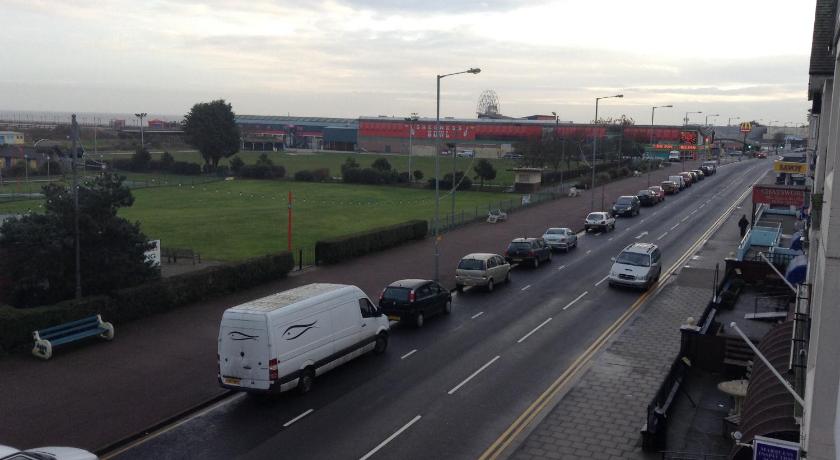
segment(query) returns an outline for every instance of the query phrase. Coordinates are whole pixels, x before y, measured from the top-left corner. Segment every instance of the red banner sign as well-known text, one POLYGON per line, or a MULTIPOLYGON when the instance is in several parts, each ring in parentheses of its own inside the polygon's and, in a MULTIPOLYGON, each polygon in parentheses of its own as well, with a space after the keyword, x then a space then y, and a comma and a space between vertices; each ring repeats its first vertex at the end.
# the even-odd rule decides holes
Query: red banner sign
POLYGON ((761 203, 771 205, 794 206, 802 208, 805 204, 805 201, 807 189, 799 187, 773 186, 766 185, 753 185, 752 200, 754 204, 761 203))

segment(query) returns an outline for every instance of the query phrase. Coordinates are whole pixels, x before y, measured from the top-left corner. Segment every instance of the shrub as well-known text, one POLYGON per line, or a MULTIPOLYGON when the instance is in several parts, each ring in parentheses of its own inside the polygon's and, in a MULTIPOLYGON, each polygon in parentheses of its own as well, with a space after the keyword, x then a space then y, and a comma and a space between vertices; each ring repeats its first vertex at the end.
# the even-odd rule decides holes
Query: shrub
POLYGON ((350 168, 344 170, 342 179, 346 183, 353 183, 373 185, 379 185, 395 183, 398 179, 398 175, 393 171, 384 172, 371 168, 350 168))
POLYGON ((376 170, 382 172, 387 172, 393 170, 390 164, 386 158, 378 158, 372 163, 371 167, 376 170))
POLYGON ((294 181, 302 181, 311 182, 315 181, 315 177, 312 171, 306 170, 299 170, 294 175, 294 181))
POLYGON ((245 165, 240 168, 239 175, 246 178, 259 179, 277 179, 285 177, 286 172, 284 166, 263 163, 259 163, 252 165, 245 165))
POLYGON ((132 156, 131 161, 131 165, 130 170, 140 172, 144 172, 150 170, 151 155, 147 149, 143 148, 138 148, 132 156))
POLYGON ((378 228, 355 234, 347 235, 316 242, 315 250, 316 258, 320 263, 335 263, 346 259, 363 255, 398 245, 407 241, 425 238, 428 231, 428 223, 423 220, 414 220, 400 224, 378 228))
POLYGON ((409 181, 409 173, 407 171, 399 173, 398 178, 398 182, 401 183, 408 183, 409 181))
POLYGON ((601 172, 596 175, 596 184, 604 184, 610 182, 611 178, 610 174, 605 172, 601 172))
POLYGON ((294 265, 293 257, 288 251, 244 261, 240 263, 209 267, 202 270, 179 275, 116 291, 110 296, 95 296, 61 302, 53 305, 22 309, 0 305, 0 348, 7 350, 19 345, 31 344, 31 331, 79 319, 95 314, 101 314, 104 320, 117 324, 123 323, 173 309, 191 303, 216 297, 285 277, 294 265))
POLYGON ((627 177, 631 175, 631 172, 629 168, 625 167, 621 167, 619 170, 619 176, 622 177, 627 177))
POLYGON ((419 181, 423 179, 424 175, 423 171, 418 169, 413 172, 413 174, 415 181, 419 181))
MULTIPOLYGON (((472 181, 469 177, 465 177, 463 171, 457 171, 456 173, 455 180, 457 184, 457 190, 470 190, 472 187, 472 181)), ((439 182, 440 189, 449 190, 452 188, 452 174, 450 173, 444 176, 439 182)), ((430 188, 435 188, 435 179, 433 178, 428 180, 430 188)))
POLYGON ((171 170, 172 166, 175 161, 173 156, 167 151, 164 151, 161 157, 160 162, 160 170, 167 171, 171 170))
POLYGON ((41 164, 38 171, 38 174, 46 176, 49 172, 50 175, 57 174, 62 174, 63 170, 61 162, 53 160, 50 160, 41 164))
POLYGON ((348 157, 342 165, 341 167, 342 175, 346 174, 346 171, 349 170, 354 169, 358 169, 359 165, 357 161, 352 157, 348 157))
POLYGON ((229 162, 230 170, 237 174, 238 174, 241 169, 244 165, 245 164, 243 160, 239 157, 237 156, 233 156, 229 162))
POLYGON ((330 170, 327 168, 319 168, 311 171, 316 182, 322 182, 330 180, 331 178, 330 170))
POLYGON ((181 161, 175 161, 172 165, 171 171, 173 174, 186 175, 200 175, 202 171, 201 167, 199 164, 181 161))

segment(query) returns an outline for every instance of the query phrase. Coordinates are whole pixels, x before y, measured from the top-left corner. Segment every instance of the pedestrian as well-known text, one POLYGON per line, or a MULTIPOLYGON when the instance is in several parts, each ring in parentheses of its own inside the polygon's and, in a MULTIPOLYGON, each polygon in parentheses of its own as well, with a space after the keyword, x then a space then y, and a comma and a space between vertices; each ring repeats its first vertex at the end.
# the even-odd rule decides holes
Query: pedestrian
POLYGON ((744 216, 743 213, 741 218, 738 222, 738 226, 740 227, 740 235, 742 239, 745 236, 748 225, 749 227, 749 222, 745 215, 744 216))

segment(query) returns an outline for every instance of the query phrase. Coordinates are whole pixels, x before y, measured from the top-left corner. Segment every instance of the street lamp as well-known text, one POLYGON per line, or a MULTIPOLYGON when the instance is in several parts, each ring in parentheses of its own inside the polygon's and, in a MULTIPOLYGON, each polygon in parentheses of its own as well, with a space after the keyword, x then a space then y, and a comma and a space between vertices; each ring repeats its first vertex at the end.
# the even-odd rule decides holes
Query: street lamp
MULTIPOLYGON (((49 184, 50 178, 50 159, 51 159, 49 154, 46 154, 47 162, 48 182, 49 184)), ((40 139, 34 143, 33 146, 33 150, 36 154, 37 152, 37 146, 40 142, 48 140, 49 139, 40 139)))
POLYGON ((413 181, 413 173, 411 165, 412 145, 414 128, 414 124, 418 119, 418 115, 416 112, 412 112, 409 117, 405 117, 405 121, 409 122, 409 138, 408 161, 408 171, 409 175, 408 179, 410 185, 413 181))
POLYGON ((134 115, 139 119, 139 123, 141 138, 141 148, 145 147, 144 146, 143 125, 143 120, 147 115, 147 113, 143 112, 139 113, 135 113, 134 115))
POLYGON ((686 112, 685 114, 684 123, 687 127, 689 120, 689 114, 701 114, 704 112, 700 111, 694 111, 690 112, 686 112))
POLYGON ((29 155, 26 153, 24 153, 25 167, 25 181, 27 185, 27 197, 29 198, 31 191, 28 175, 29 163, 29 155))
MULTIPOLYGON (((556 112, 552 111, 551 113, 555 118, 555 128, 554 139, 556 140, 558 135, 559 127, 559 116, 556 112)), ((566 140, 563 136, 562 143, 560 161, 562 162, 565 158, 565 150, 566 140)), ((561 163, 560 172, 560 188, 563 189, 563 171, 561 163)))
MULTIPOLYGON (((471 68, 465 71, 439 75, 436 76, 436 114, 435 137, 435 214, 434 237, 434 256, 435 260, 434 269, 434 280, 439 281, 439 219, 440 197, 439 187, 440 171, 440 140, 442 136, 440 125, 440 89, 441 79, 450 76, 468 73, 473 74, 477 74, 481 72, 480 68, 471 68)), ((453 216, 454 214, 454 202, 455 198, 454 189, 455 184, 454 161, 454 151, 453 154, 453 175, 452 179, 453 185, 452 198, 453 216)))
MULTIPOLYGON (((597 147, 597 142, 598 134, 597 128, 594 130, 593 141, 592 166, 591 183, 591 193, 590 212, 594 211, 595 175, 595 162, 597 147)), ((599 102, 601 99, 614 98, 624 98, 623 94, 617 94, 617 95, 601 97, 596 97, 595 112, 595 118, 594 122, 597 127, 598 122, 598 112, 599 102)))
POLYGON ((650 175, 651 165, 653 158, 652 154, 654 142, 654 122, 655 110, 658 108, 673 108, 673 105, 665 105, 661 106, 652 106, 651 121, 650 137, 651 153, 650 158, 648 158, 647 169, 647 184, 649 188, 651 184, 651 179, 650 175))
POLYGON ((739 120, 742 118, 738 117, 729 117, 727 120, 727 127, 731 125, 730 124, 731 120, 739 120))
POLYGON ((708 118, 711 117, 717 117, 721 115, 717 114, 707 114, 705 117, 705 121, 704 126, 708 126, 708 118))

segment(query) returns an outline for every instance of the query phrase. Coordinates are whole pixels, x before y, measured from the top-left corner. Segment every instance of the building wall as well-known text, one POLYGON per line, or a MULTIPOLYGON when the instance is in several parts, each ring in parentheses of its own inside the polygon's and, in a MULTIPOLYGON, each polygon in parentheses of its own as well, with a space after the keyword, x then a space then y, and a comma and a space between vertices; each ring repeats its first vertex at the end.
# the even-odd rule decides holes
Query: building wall
POLYGON ((0 131, 0 145, 22 145, 25 143, 24 138, 24 134, 19 132, 5 131, 0 131))

